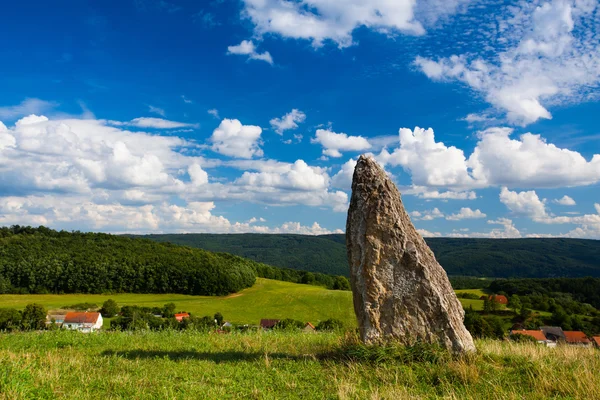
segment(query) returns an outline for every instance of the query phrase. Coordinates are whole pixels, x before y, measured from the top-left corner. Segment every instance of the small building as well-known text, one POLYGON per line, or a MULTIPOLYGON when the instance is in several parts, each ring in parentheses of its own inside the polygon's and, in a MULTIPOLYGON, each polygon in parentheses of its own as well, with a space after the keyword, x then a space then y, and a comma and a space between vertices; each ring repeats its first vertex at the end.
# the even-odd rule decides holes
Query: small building
POLYGON ((556 343, 547 339, 543 332, 540 330, 527 330, 523 329, 521 330, 511 330, 511 335, 522 335, 531 337, 535 339, 539 344, 543 344, 549 347, 555 347, 556 343))
POLYGON ((190 317, 189 313, 182 312, 184 313, 178 313, 174 314, 174 316, 178 322, 181 322, 183 319, 188 318, 190 317))
POLYGON ((566 342, 566 338, 564 333, 561 327, 543 326, 539 328, 543 332, 547 339, 556 342, 566 342))
POLYGON ((268 329, 273 329, 276 324, 280 322, 280 320, 278 319, 261 319, 260 323, 260 327, 263 329, 267 330, 268 329))
POLYGON ((507 305, 508 304, 508 300, 506 296, 502 295, 498 295, 494 294, 495 295, 491 295, 485 296, 485 295, 480 297, 480 300, 485 300, 486 298, 491 301, 493 301, 499 304, 507 305))
POLYGON ((232 328, 233 326, 233 324, 229 323, 231 322, 225 321, 222 326, 222 328, 232 328))
POLYGON ((580 331, 564 331, 565 339, 567 344, 588 347, 592 345, 592 343, 585 333, 580 331))
POLYGON ((600 336, 596 336, 592 337, 592 339, 593 343, 597 346, 596 347, 600 348, 600 336))
POLYGON ((75 330, 86 333, 93 332, 102 328, 103 323, 103 319, 101 314, 97 312, 68 312, 63 320, 62 327, 69 330, 75 330))
POLYGON ((309 322, 307 322, 303 328, 303 332, 311 333, 315 333, 316 331, 316 327, 312 324, 309 322))

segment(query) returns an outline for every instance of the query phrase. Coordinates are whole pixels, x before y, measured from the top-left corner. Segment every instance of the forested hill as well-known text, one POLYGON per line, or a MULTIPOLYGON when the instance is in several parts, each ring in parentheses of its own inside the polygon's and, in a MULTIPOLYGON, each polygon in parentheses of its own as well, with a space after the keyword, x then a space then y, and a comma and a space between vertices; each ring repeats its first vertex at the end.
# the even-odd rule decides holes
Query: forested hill
POLYGON ((15 226, 8 228, 0 228, 0 293, 96 293, 117 292, 140 293, 177 293, 199 295, 225 295, 252 286, 257 277, 320 285, 335 289, 349 289, 349 284, 346 278, 273 267, 265 264, 224 253, 214 253, 204 250, 148 240, 106 234, 56 231, 43 227, 37 228, 15 226))
MULTIPOLYGON (((484 276, 491 277, 578 277, 587 276, 600 277, 600 241, 572 239, 483 239, 428 238, 427 242, 431 247, 440 263, 450 275, 484 276)), ((276 266, 347 276, 348 272, 344 235, 334 235, 312 236, 281 234, 173 234, 144 236, 155 241, 170 242, 215 251, 227 252, 276 266)))

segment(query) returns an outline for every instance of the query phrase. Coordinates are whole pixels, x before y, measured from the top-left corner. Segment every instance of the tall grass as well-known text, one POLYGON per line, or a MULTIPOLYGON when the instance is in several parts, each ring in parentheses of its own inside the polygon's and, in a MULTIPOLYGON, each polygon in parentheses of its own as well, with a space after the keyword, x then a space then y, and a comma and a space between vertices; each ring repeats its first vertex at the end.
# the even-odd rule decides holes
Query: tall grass
POLYGON ((333 333, 306 334, 302 333, 276 332, 220 335, 170 331, 141 333, 107 332, 87 335, 74 332, 57 331, 10 334, 0 334, 0 398, 13 399, 71 398, 76 399, 100 398, 171 399, 253 398, 354 399, 543 399, 552 398, 575 399, 596 399, 600 393, 600 350, 572 347, 545 348, 534 344, 519 344, 495 341, 477 341, 477 354, 461 357, 452 357, 440 350, 426 346, 405 348, 391 346, 383 349, 361 345, 341 334, 333 333))

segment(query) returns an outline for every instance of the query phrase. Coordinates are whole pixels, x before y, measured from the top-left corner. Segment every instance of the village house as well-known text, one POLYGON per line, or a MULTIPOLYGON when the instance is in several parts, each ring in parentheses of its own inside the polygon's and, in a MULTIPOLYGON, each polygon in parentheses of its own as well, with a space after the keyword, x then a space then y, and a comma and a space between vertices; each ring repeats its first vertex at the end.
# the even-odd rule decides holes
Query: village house
POLYGON ((316 327, 312 324, 309 322, 307 322, 302 330, 303 330, 303 332, 311 333, 315 333, 316 331, 316 327))
POLYGON ((543 332, 547 339, 558 343, 559 342, 565 342, 566 338, 564 333, 561 327, 543 326, 539 328, 543 332))
POLYGON ((584 332, 578 331, 564 331, 565 339, 566 343, 568 344, 581 346, 588 347, 592 345, 592 343, 589 339, 584 332))
POLYGON ((69 330, 75 330, 86 333, 93 332, 102 328, 103 323, 103 319, 101 314, 97 312, 68 312, 63 320, 62 327, 69 330))
POLYGON ((591 338, 593 339, 592 340, 596 346, 596 347, 600 348, 600 336, 595 336, 591 338))
POLYGON ((537 343, 546 345, 548 347, 556 347, 556 342, 547 339, 543 332, 540 330, 527 330, 523 329, 521 330, 512 330, 510 335, 522 335, 531 337, 535 339, 537 343))
POLYGON ((267 330, 268 329, 273 329, 276 324, 281 320, 277 319, 261 319, 260 323, 260 327, 263 329, 267 330))
POLYGON ((190 317, 189 313, 182 312, 184 313, 178 313, 174 314, 174 316, 178 322, 181 322, 184 318, 188 318, 190 317))

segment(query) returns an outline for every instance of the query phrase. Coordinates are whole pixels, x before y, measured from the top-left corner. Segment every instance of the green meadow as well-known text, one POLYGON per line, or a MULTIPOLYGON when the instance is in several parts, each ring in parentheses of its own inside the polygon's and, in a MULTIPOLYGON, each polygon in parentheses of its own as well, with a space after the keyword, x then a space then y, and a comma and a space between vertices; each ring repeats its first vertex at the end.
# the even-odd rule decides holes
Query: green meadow
POLYGON ((256 332, 241 334, 212 334, 187 331, 137 332, 101 332, 90 334, 62 331, 48 331, 8 334, 0 334, 0 398, 7 399, 247 399, 517 399, 597 399, 600 392, 600 351, 596 349, 565 346, 550 349, 540 345, 488 340, 476 341, 477 354, 455 358, 440 350, 405 351, 381 353, 377 348, 358 347, 361 351, 350 352, 348 344, 356 343, 352 336, 339 333, 314 333, 256 332))
MULTIPOLYGON (((227 320, 235 324, 258 324, 261 318, 270 318, 274 319, 291 318, 314 323, 331 318, 339 319, 349 327, 356 325, 352 302, 352 294, 348 291, 327 290, 321 287, 258 278, 255 286, 225 297, 207 296, 196 296, 172 294, 73 294, 55 295, 51 294, 37 295, 0 295, 0 307, 22 309, 29 303, 40 303, 50 310, 80 303, 94 303, 100 305, 109 298, 114 299, 119 305, 160 306, 170 302, 175 303, 178 311, 187 311, 200 316, 213 315, 217 312, 221 312, 227 320)), ((484 302, 480 300, 460 299, 464 307, 472 306, 476 310, 481 310, 484 302)))

